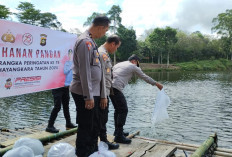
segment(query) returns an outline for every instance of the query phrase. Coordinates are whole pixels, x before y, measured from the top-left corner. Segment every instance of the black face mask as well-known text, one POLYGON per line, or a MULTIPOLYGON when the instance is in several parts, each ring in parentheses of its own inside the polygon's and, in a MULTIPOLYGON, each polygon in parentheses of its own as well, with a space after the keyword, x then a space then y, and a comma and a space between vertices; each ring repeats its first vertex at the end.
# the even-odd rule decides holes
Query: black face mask
POLYGON ((137 59, 137 67, 139 67, 139 61, 137 59))

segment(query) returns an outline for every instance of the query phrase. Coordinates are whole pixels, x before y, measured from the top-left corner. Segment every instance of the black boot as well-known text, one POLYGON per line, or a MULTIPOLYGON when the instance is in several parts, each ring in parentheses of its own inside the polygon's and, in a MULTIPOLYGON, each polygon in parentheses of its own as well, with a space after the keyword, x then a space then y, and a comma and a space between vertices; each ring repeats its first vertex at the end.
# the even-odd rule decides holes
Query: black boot
POLYGON ((68 123, 66 123, 66 128, 67 130, 70 129, 78 127, 74 124, 70 122, 68 123))
POLYGON ((109 150, 114 150, 119 148, 119 144, 113 142, 109 142, 108 140, 106 141, 102 141, 105 142, 108 146, 109 150))
POLYGON ((123 129, 121 128, 122 129, 118 129, 117 133, 114 139, 114 141, 118 143, 129 144, 131 143, 131 139, 127 138, 123 135, 123 129))
POLYGON ((127 138, 123 135, 121 136, 115 136, 114 141, 118 143, 126 144, 130 144, 131 143, 131 139, 127 138))
POLYGON ((119 144, 111 142, 110 143, 107 139, 107 136, 105 132, 103 133, 104 132, 100 133, 100 141, 105 142, 108 146, 109 150, 119 149, 117 148, 119 148, 119 144))
POLYGON ((60 131, 54 127, 54 122, 53 124, 50 120, 48 123, 48 125, 46 129, 47 132, 53 133, 57 133, 60 131))

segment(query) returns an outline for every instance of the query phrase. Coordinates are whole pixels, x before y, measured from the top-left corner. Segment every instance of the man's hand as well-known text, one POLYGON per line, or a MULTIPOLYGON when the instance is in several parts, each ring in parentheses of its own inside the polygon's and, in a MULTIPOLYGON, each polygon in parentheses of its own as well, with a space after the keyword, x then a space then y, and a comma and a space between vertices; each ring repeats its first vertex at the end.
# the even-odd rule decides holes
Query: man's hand
POLYGON ((92 99, 88 100, 85 100, 85 108, 89 110, 93 108, 94 106, 94 100, 92 99))
POLYGON ((162 85, 157 82, 156 81, 156 85, 161 91, 163 87, 163 85, 162 85))
POLYGON ((100 105, 101 109, 105 109, 107 106, 107 100, 108 102, 107 98, 101 98, 101 100, 100 105))

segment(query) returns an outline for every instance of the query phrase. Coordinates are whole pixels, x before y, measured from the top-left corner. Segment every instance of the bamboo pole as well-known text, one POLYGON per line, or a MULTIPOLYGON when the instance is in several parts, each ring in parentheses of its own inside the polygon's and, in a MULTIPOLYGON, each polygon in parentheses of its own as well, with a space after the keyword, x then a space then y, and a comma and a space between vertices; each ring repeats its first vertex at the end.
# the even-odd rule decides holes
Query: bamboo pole
POLYGON ((198 148, 197 149, 191 156, 192 157, 200 157, 204 156, 204 155, 210 148, 214 143, 217 143, 217 137, 216 132, 215 134, 210 136, 207 140, 204 141, 202 145, 198 148))
POLYGON ((135 133, 127 136, 127 138, 131 139, 135 137, 137 135, 139 135, 140 131, 138 131, 135 133))
POLYGON ((201 145, 190 144, 184 143, 174 142, 162 140, 156 139, 152 139, 144 137, 138 137, 137 135, 136 139, 137 138, 150 141, 154 141, 154 142, 167 144, 180 146, 184 146, 189 147, 197 148, 201 145))
POLYGON ((216 151, 215 150, 214 155, 217 155, 225 157, 232 157, 232 154, 230 153, 220 152, 216 151))
MULTIPOLYGON (((156 139, 147 138, 145 137, 138 136, 135 138, 146 140, 155 142, 160 143, 174 145, 179 149, 184 150, 192 151, 196 151, 197 148, 201 146, 200 145, 192 144, 183 143, 175 142, 168 141, 156 139)), ((218 148, 216 148, 214 154, 217 155, 225 153, 224 156, 228 156, 228 154, 232 154, 232 149, 218 148)), ((231 155, 229 156, 231 157, 231 155)))
POLYGON ((40 138, 38 139, 42 142, 48 142, 54 139, 68 135, 73 133, 77 132, 77 128, 75 128, 61 132, 53 134, 52 135, 40 138))
POLYGON ((231 153, 232 155, 232 149, 219 148, 216 148, 216 152, 217 151, 228 153, 231 153))

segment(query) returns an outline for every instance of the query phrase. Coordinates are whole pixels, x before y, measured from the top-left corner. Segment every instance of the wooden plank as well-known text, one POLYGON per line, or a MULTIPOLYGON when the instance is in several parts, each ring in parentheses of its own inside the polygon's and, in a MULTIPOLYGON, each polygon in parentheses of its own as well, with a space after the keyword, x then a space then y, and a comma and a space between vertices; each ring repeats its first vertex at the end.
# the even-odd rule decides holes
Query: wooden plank
POLYGON ((131 144, 118 144, 120 145, 119 148, 119 149, 114 150, 110 150, 115 153, 117 157, 125 157, 130 156, 137 150, 142 146, 140 145, 147 145, 148 142, 147 142, 140 140, 136 139, 132 139, 132 140, 131 144))
POLYGON ((145 157, 169 157, 174 154, 174 153, 177 149, 177 148, 173 146, 160 144, 156 144, 155 147, 151 148, 153 149, 148 150, 144 156, 145 157))
POLYGON ((130 157, 139 157, 145 155, 147 151, 154 147, 156 144, 155 143, 151 143, 147 142, 148 143, 142 143, 140 146, 130 157))
POLYGON ((23 137, 33 138, 37 139, 48 136, 49 136, 53 134, 45 131, 40 131, 42 132, 38 132, 36 133, 23 136, 8 140, 0 143, 0 144, 2 147, 6 147, 12 145, 19 139, 23 137))

